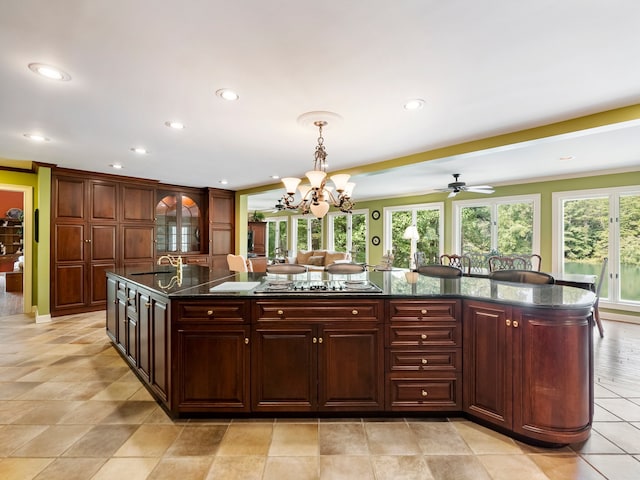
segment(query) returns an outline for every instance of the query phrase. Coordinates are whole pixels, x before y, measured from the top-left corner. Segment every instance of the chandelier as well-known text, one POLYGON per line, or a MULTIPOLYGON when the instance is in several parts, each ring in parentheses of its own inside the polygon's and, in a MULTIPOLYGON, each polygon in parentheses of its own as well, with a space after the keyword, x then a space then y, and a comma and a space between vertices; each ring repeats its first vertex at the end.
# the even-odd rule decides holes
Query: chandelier
POLYGON ((321 130, 329 123, 323 120, 313 122, 319 129, 318 143, 315 149, 313 170, 306 172, 306 176, 310 184, 300 185, 301 179, 293 177, 282 178, 286 192, 278 203, 283 202, 282 208, 296 210, 300 210, 303 215, 310 212, 319 219, 325 216, 331 205, 346 213, 351 213, 354 203, 351 198, 355 183, 349 182, 350 174, 337 174, 329 177, 335 186, 327 186, 326 159, 327 155, 321 130), (298 203, 295 198, 296 188, 302 197, 298 203))

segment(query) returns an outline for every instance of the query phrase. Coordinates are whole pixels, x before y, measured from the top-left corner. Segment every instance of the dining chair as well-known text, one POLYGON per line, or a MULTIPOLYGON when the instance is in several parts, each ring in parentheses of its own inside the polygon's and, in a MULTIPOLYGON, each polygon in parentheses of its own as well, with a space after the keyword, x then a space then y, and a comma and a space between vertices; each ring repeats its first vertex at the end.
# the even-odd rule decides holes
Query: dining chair
POLYGON ((432 277, 450 278, 461 277, 463 272, 459 268, 447 265, 437 264, 433 264, 429 265, 424 265, 417 268, 416 270, 419 274, 432 277))
POLYGON ((228 254, 227 257, 228 267, 230 271, 241 272, 253 272, 253 267, 251 261, 247 259, 241 255, 228 254))
POLYGON ((308 270, 306 266, 298 264, 278 264, 274 265, 270 265, 266 267, 266 272, 276 274, 295 274, 306 273, 308 270))
POLYGON ((352 263, 333 263, 326 266, 325 271, 331 274, 349 274, 360 273, 365 272, 366 266, 362 264, 352 263))
POLYGON ((442 265, 446 265, 458 268, 466 275, 470 275, 471 271, 471 259, 467 256, 463 255, 451 254, 444 254, 440 256, 440 262, 442 265))
POLYGON ((603 284, 606 273, 608 262, 608 257, 604 257, 603 262, 597 284, 595 293, 596 295, 596 299, 592 308, 592 312, 594 317, 595 322, 598 328, 601 339, 604 337, 604 331, 602 323, 599 314, 599 301, 601 289, 603 284))
POLYGON ((546 273, 528 270, 510 269, 512 270, 500 270, 494 271, 489 274, 489 278, 492 280, 516 283, 541 284, 555 284, 555 280, 554 277, 546 273))
POLYGON ((537 254, 531 254, 529 255, 495 256, 489 257, 488 262, 490 272, 501 270, 520 270, 539 271, 541 264, 541 256, 537 254))

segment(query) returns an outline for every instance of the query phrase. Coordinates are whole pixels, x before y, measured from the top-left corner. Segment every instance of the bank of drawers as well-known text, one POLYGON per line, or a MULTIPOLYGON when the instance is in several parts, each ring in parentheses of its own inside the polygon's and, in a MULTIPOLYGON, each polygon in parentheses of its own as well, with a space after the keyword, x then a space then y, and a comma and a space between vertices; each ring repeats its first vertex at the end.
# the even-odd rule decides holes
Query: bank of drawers
POLYGON ((422 411, 435 411, 460 410, 462 406, 462 354, 461 305, 458 300, 417 300, 397 301, 389 301, 388 321, 386 327, 385 357, 386 365, 386 407, 392 410, 422 411))

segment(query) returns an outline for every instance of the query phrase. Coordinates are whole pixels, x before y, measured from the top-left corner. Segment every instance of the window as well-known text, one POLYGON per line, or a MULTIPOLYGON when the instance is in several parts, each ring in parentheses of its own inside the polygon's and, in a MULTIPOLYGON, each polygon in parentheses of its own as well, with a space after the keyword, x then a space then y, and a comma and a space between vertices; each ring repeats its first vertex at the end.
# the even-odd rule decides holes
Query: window
POLYGON ((394 260, 393 265, 402 268, 408 268, 415 265, 416 252, 421 259, 420 263, 436 263, 439 259, 443 242, 443 217, 444 205, 440 203, 384 208, 385 228, 384 252, 394 254, 394 260), (412 225, 416 225, 418 232, 418 239, 404 239, 405 230, 412 225))
POLYGON ((293 239, 293 243, 296 252, 301 251, 318 250, 322 248, 322 221, 314 217, 302 216, 292 217, 294 224, 293 239))
POLYGON ((554 269, 567 273, 591 274, 599 276, 604 256, 609 258, 608 266, 600 294, 601 299, 605 299, 610 304, 625 304, 625 308, 631 305, 640 307, 640 186, 631 188, 603 189, 575 192, 554 193, 554 269))
POLYGON ((171 252, 180 253, 200 251, 200 210, 195 200, 188 196, 171 194, 163 197, 156 206, 156 248, 158 252, 171 252))
POLYGON ((327 241, 329 250, 344 252, 349 252, 353 261, 359 263, 367 263, 368 254, 367 247, 367 225, 368 211, 355 211, 351 214, 339 213, 331 213, 327 215, 327 224, 328 230, 327 241))
POLYGON ((288 217, 282 218, 271 218, 267 219, 267 241, 266 250, 268 258, 275 258, 277 253, 283 256, 287 256, 287 229, 288 217), (277 248, 279 252, 275 252, 277 248))
POLYGON ((525 196, 507 197, 453 202, 454 210, 454 238, 453 247, 456 253, 461 253, 470 256, 472 260, 472 268, 481 270, 488 268, 487 259, 493 254, 498 254, 506 255, 539 253, 540 209, 540 195, 527 195, 525 196))

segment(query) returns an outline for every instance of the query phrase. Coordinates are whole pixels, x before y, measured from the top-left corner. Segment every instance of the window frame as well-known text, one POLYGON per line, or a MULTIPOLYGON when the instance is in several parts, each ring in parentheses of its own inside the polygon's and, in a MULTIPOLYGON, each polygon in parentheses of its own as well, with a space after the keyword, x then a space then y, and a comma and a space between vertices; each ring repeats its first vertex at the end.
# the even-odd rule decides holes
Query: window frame
MULTIPOLYGON (((350 255, 353 250, 352 235, 352 221, 353 215, 363 215, 365 223, 365 231, 369 233, 369 209, 357 209, 359 210, 354 210, 350 213, 346 213, 338 211, 331 212, 326 215, 327 222, 326 225, 326 241, 327 249, 333 251, 337 251, 335 247, 335 234, 334 221, 336 218, 347 217, 347 251, 350 255)), ((365 241, 365 255, 366 263, 369 264, 369 238, 367 234, 365 241)))

